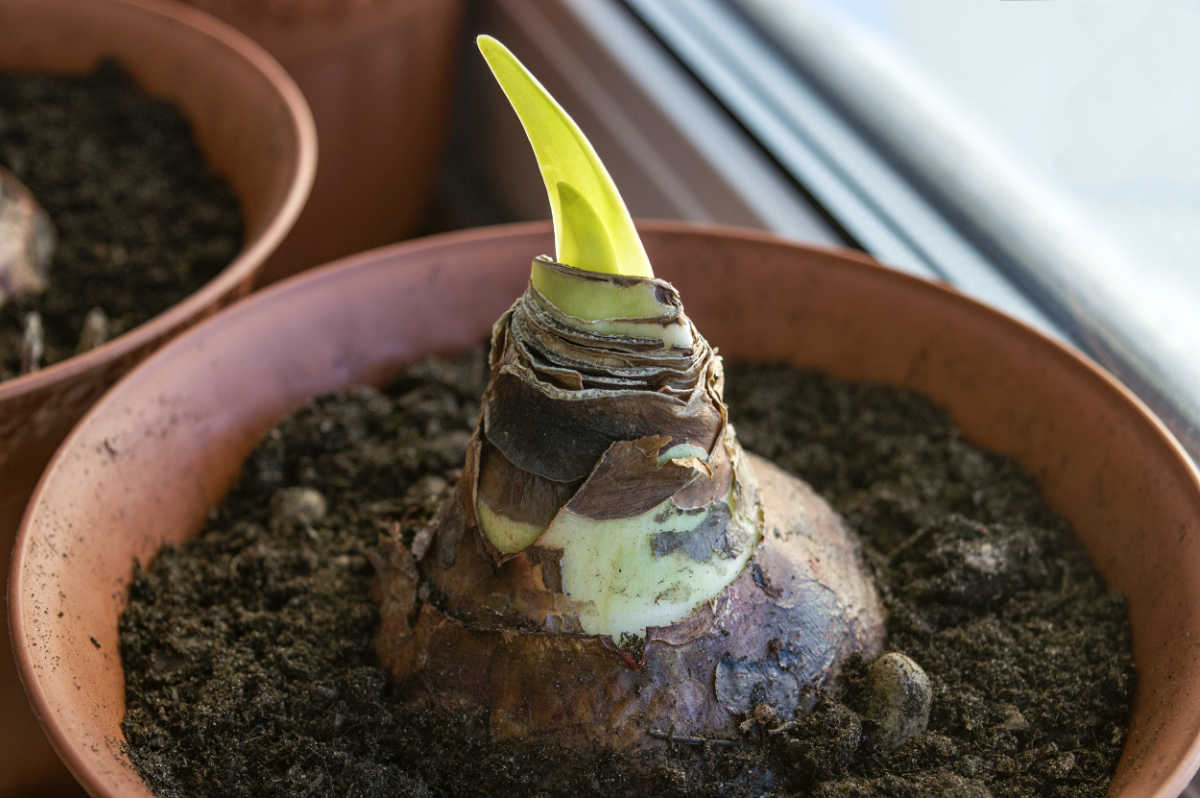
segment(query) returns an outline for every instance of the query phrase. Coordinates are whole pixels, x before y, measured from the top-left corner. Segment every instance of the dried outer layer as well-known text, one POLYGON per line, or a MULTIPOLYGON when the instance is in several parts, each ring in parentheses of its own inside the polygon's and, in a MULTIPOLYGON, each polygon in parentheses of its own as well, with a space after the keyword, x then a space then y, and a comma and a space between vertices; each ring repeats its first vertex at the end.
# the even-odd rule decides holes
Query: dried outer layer
MULTIPOLYGON (((583 319, 570 314, 545 298, 532 284, 493 327, 490 382, 486 390, 480 435, 516 468, 558 483, 584 480, 611 444, 653 435, 667 435, 672 445, 689 443, 707 452, 714 448, 726 424, 721 361, 684 315, 677 291, 664 281, 593 274, 538 260, 533 267, 563 281, 576 280, 608 312, 654 313, 648 316, 583 319)), ((570 292, 558 292, 557 300, 570 304, 570 292)))
POLYGON ((487 708, 494 739, 546 740, 565 745, 633 750, 661 744, 667 738, 738 740, 738 724, 759 704, 768 704, 784 719, 807 708, 812 687, 835 675, 837 663, 851 652, 878 653, 883 633, 883 613, 854 538, 833 510, 804 483, 756 457, 746 456, 764 500, 763 539, 728 588, 680 622, 648 630, 642 650, 632 654, 613 645, 610 639, 566 627, 553 634, 533 616, 570 618, 570 601, 555 590, 558 580, 553 557, 517 557, 497 566, 476 535, 469 533, 463 496, 447 502, 432 528, 433 543, 419 547, 420 561, 397 541, 380 561, 374 594, 381 603, 382 621, 376 644, 381 660, 398 678, 404 699, 452 710, 467 706, 487 708))
POLYGON ((53 253, 55 237, 51 222, 30 191, 9 171, 0 166, 0 306, 11 296, 40 293, 46 288, 49 264, 53 253))
POLYGON ((554 591, 569 600, 571 607, 550 616, 540 612, 512 622, 539 624, 547 631, 570 628, 640 645, 648 627, 675 623, 718 594, 738 575, 756 545, 761 521, 757 493, 726 418, 721 361, 685 315, 676 290, 662 280, 590 273, 537 259, 528 290, 493 327, 490 382, 484 394, 483 412, 466 461, 464 484, 467 525, 479 528, 496 564, 516 556, 556 568, 554 591))

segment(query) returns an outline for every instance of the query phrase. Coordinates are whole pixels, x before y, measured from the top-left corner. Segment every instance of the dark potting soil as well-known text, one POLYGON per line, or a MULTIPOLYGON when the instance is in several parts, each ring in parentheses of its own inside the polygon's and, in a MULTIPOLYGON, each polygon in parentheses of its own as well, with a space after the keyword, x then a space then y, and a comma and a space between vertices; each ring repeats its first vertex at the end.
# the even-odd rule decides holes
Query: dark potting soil
POLYGON ((40 296, 10 298, 0 309, 0 381, 17 375, 26 314, 40 312, 45 336, 44 366, 74 355, 88 311, 99 307, 108 317, 110 338, 127 331, 190 295, 230 263, 242 246, 243 227, 239 204, 227 183, 213 172, 197 148, 187 119, 172 105, 144 94, 120 65, 110 60, 101 63, 90 75, 72 76, 0 71, 0 162, 28 186, 56 227, 57 244, 49 272, 50 287, 40 296))
POLYGON ((130 757, 159 796, 807 795, 825 797, 1103 796, 1121 750, 1134 682, 1123 599, 1109 594, 1064 520, 1044 505, 1032 480, 1006 459, 971 447, 932 403, 907 391, 844 382, 783 366, 729 367, 727 401, 743 444, 806 478, 858 528, 890 614, 888 649, 902 651, 925 667, 934 689, 929 730, 888 754, 878 749, 866 712, 865 663, 850 662, 841 688, 820 697, 814 712, 787 725, 777 718, 749 724, 739 746, 675 741, 656 754, 632 758, 607 754, 590 761, 552 747, 488 744, 486 718, 401 709, 388 676, 376 666, 371 642, 379 615, 367 592, 374 572, 366 553, 396 524, 408 536, 426 522, 458 473, 486 374, 482 355, 430 362, 411 368, 383 392, 360 387, 316 399, 272 430, 249 459, 241 480, 196 540, 163 550, 148 568, 137 567, 120 635, 127 683, 126 735, 130 757))

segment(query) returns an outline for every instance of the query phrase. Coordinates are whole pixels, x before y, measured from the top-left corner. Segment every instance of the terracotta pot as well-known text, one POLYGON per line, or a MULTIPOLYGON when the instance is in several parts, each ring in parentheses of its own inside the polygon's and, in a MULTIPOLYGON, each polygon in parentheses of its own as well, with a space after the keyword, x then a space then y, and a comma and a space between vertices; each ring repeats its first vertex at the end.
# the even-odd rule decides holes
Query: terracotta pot
MULTIPOLYGON (((237 476, 241 462, 268 426, 313 395, 357 381, 380 382, 400 366, 426 353, 458 350, 483 339, 492 322, 524 286, 531 256, 552 249, 547 224, 495 228, 432 238, 361 255, 261 293, 183 336, 135 370, 101 400, 60 449, 39 485, 20 532, 11 579, 11 621, 21 671, 34 704, 65 761, 94 796, 149 795, 120 752, 123 685, 116 630, 134 560, 148 561, 165 541, 178 541, 195 532, 237 476)), ((726 356, 787 360, 843 376, 914 387, 948 408, 970 439, 1012 456, 1038 477, 1050 503, 1070 518, 1111 586, 1129 597, 1139 681, 1132 728, 1111 794, 1176 798, 1200 761, 1200 477, 1163 427, 1129 393, 1092 365, 1024 326, 938 285, 880 268, 863 256, 791 245, 761 234, 662 223, 643 226, 646 245, 659 273, 679 286, 692 317, 726 356)))
POLYGON ((305 268, 413 235, 425 219, 438 170, 450 108, 464 6, 463 0, 286 0, 282 2, 248 2, 244 0, 186 0, 234 25, 272 53, 295 79, 313 110, 322 151, 312 195, 294 229, 264 270, 263 281, 270 282, 305 268))
MULTIPOLYGON (((61 72, 87 72, 102 55, 117 55, 146 91, 177 103, 192 121, 196 137, 208 160, 232 183, 246 216, 246 243, 238 257, 213 280, 179 304, 99 348, 28 375, 0 383, 0 551, 9 552, 16 526, 34 483, 55 447, 88 407, 114 380, 170 335, 250 291, 254 277, 296 219, 312 183, 317 149, 311 116, 297 88, 273 59, 242 35, 214 19, 186 7, 138 0, 0 0, 1 70, 26 69, 61 72)), ((50 767, 66 778, 50 748, 44 743, 19 687, 8 656, 0 658, 0 792, 46 781, 50 767)))

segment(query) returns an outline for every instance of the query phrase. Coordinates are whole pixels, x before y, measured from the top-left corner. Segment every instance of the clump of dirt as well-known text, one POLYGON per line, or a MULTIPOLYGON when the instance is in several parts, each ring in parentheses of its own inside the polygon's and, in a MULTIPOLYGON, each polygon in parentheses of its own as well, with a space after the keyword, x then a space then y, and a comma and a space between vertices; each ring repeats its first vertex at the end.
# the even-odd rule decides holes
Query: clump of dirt
POLYGON ((89 312, 98 307, 107 318, 107 337, 114 337, 153 317, 195 291, 230 263, 242 246, 243 224, 238 202, 227 182, 213 172, 194 142, 189 122, 174 106, 146 95, 117 62, 108 60, 87 75, 75 76, 0 71, 0 162, 28 186, 55 226, 58 242, 49 268, 50 288, 39 296, 12 297, 0 307, 0 381, 20 372, 20 351, 28 313, 40 313, 44 340, 43 366, 72 356, 78 348, 89 312))
POLYGON ((845 383, 785 366, 730 366, 727 398, 742 443, 811 481, 859 530, 890 614, 888 644, 924 666, 934 693, 928 730, 888 752, 869 712, 868 662, 850 662, 838 690, 819 696, 814 711, 800 718, 750 717, 738 744, 680 740, 639 758, 603 752, 589 761, 551 746, 490 743, 486 716, 469 712, 454 716, 400 706, 389 676, 375 664, 373 637, 379 614, 367 593, 374 573, 368 556, 383 535, 398 531, 407 541, 428 520, 458 474, 486 373, 482 351, 451 361, 429 361, 408 370, 383 391, 359 387, 316 399, 271 431, 248 460, 242 478, 198 538, 163 550, 148 568, 137 567, 128 609, 121 619, 121 650, 127 681, 125 732, 133 764, 159 796, 686 795, 712 796, 809 795, 824 798, 938 796, 1102 796, 1121 750, 1134 682, 1123 600, 1109 594, 1065 522, 1044 505, 1032 480, 1008 461, 970 446, 937 407, 907 391, 845 383))

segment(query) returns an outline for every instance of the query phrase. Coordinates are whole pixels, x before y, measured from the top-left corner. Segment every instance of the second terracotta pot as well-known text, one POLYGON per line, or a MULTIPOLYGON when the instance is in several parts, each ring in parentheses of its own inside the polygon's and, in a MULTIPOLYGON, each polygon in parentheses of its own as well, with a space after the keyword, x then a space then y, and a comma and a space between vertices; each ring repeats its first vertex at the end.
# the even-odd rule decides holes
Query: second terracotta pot
MULTIPOLYGON (((125 371, 173 334, 250 291, 256 275, 295 221, 311 188, 316 163, 316 141, 311 116, 299 91, 272 57, 235 30, 202 13, 177 4, 139 0, 0 0, 0 70, 32 70, 78 74, 90 70, 101 57, 116 56, 146 92, 174 102, 190 120, 197 142, 209 162, 232 185, 245 217, 245 241, 241 253, 218 276, 180 303, 99 348, 30 374, 0 383, 0 553, 7 559, 19 520, 33 486, 54 449, 90 404, 125 371)), ((45 742, 20 688, 9 656, 0 657, 0 796, 45 794, 53 785, 74 786, 45 742)), ((0 644, 4 644, 7 630, 0 626, 0 644)))
POLYGON ((267 283, 341 256, 410 237, 425 222, 443 153, 465 4, 462 0, 293 0, 286 2, 248 2, 244 0, 186 0, 237 27, 272 53, 295 79, 313 110, 322 151, 312 196, 292 232, 263 272, 267 283))
MULTIPOLYGON (((272 423, 316 394, 356 382, 381 382, 402 365, 426 354, 459 350, 479 342, 527 280, 530 257, 553 248, 548 225, 526 225, 445 236, 369 253, 280 285, 220 315, 165 348, 112 389, 64 443, 39 485, 22 528, 13 563, 10 618, 20 666, 34 704, 67 764, 96 796, 149 796, 120 749, 124 701, 117 626, 135 559, 145 562, 164 544, 194 534, 237 476, 243 459, 272 423)), ((878 267, 859 255, 805 248, 755 233, 660 224, 642 228, 655 269, 679 288, 693 319, 725 356, 817 366, 841 377, 911 387, 947 408, 970 440, 1014 458, 1037 477, 1050 504, 1069 518, 1111 587, 1128 596, 1139 679, 1131 729, 1110 795, 1126 798, 1177 798, 1200 759, 1200 477, 1172 438, 1129 393, 1088 362, 1016 322, 942 287, 878 267)))

